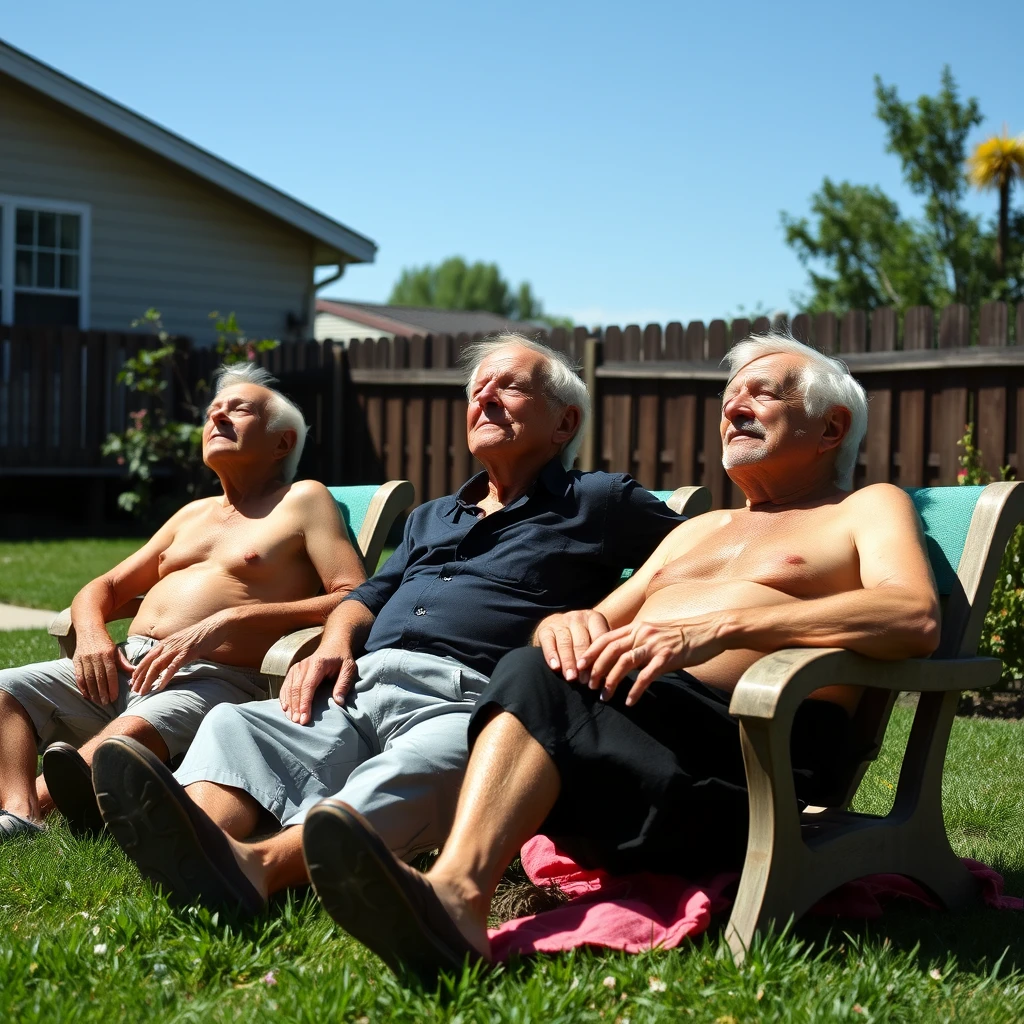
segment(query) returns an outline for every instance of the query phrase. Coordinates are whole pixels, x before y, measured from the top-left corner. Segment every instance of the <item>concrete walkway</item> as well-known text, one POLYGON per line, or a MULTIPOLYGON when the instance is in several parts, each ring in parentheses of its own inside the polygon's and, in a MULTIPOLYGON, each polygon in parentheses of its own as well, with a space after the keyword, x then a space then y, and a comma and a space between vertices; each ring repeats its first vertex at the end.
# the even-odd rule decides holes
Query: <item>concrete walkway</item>
POLYGON ((57 613, 53 611, 34 609, 0 603, 0 630, 47 629, 57 613))

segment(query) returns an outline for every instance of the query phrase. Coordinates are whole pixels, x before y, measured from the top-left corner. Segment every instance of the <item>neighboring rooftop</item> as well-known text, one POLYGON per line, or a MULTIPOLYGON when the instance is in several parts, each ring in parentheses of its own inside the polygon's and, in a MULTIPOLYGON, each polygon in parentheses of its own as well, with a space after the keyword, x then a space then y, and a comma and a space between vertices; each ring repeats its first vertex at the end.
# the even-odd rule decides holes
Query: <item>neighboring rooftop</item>
POLYGON ((317 336, 321 341, 325 339, 346 340, 351 337, 429 334, 488 334, 508 330, 532 332, 544 328, 542 324, 518 321, 486 311, 468 310, 449 310, 426 307, 395 306, 338 299, 318 298, 316 304, 318 325, 317 336))
POLYGON ((377 247, 373 241, 240 169, 14 47, 0 39, 0 73, 149 150, 218 187, 285 222, 319 242, 316 261, 320 264, 373 262, 377 247))

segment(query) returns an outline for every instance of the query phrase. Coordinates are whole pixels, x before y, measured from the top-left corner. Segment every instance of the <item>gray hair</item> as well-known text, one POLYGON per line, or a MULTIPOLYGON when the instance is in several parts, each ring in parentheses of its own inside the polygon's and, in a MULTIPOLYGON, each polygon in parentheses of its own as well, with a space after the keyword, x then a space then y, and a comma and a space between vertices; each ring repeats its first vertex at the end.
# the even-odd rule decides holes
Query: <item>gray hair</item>
POLYGON ((867 428, 867 399, 863 388, 853 377, 845 363, 830 357, 795 339, 788 330, 774 329, 763 335, 752 335, 737 344, 728 352, 723 361, 728 365, 730 382, 742 367, 761 357, 776 354, 792 354, 800 357, 808 363, 801 373, 800 381, 806 414, 812 418, 820 418, 837 405, 845 408, 851 413, 851 424, 838 449, 835 466, 836 485, 845 490, 851 490, 858 452, 867 428))
POLYGON ((291 483, 295 477, 306 439, 308 429, 301 411, 297 405, 282 394, 276 386, 280 382, 269 371, 253 362, 248 361, 220 366, 214 375, 216 395, 228 387, 241 384, 252 384, 268 390, 271 394, 267 402, 268 417, 267 430, 274 431, 294 430, 296 434, 295 445, 281 463, 281 474, 285 483, 291 483))
POLYGON ((591 415, 591 397, 579 373, 579 367, 566 355, 540 342, 515 332, 504 332, 472 343, 465 348, 460 357, 460 363, 467 369, 466 388, 467 397, 471 399, 472 384, 483 361, 500 349, 511 347, 523 347, 545 356, 545 367, 542 373, 542 386, 550 405, 562 408, 573 406, 580 410, 580 421, 574 434, 563 446, 560 453, 561 462, 566 469, 572 468, 584 440, 591 415))

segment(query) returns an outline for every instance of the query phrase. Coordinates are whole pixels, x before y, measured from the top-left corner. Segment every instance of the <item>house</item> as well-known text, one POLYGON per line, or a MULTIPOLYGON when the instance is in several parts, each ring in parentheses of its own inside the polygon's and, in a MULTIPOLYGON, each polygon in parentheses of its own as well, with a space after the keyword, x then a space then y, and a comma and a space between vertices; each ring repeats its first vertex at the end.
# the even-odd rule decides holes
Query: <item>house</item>
POLYGON ((354 339, 435 334, 490 334, 507 330, 534 332, 547 329, 545 324, 517 321, 487 311, 467 310, 451 310, 423 307, 394 306, 338 299, 317 298, 313 337, 320 341, 331 340, 346 342, 354 339))
POLYGON ((339 273, 349 264, 374 261, 376 243, 0 40, 0 324, 123 331, 150 306, 160 310, 167 329, 201 344, 212 341, 211 310, 234 311, 247 334, 258 337, 309 337, 315 302, 314 275, 317 267, 337 266, 339 273))

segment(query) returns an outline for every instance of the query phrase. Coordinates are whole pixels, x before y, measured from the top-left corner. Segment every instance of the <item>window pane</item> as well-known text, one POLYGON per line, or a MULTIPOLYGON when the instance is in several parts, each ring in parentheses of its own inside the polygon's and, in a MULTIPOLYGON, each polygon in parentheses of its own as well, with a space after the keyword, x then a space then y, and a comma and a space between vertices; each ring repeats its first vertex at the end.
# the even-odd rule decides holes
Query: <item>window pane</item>
POLYGON ((56 286, 56 279, 55 254, 40 249, 36 256, 36 286, 46 288, 52 288, 56 286))
POLYGON ((28 293, 17 293, 15 297, 14 324, 20 326, 49 326, 60 327, 65 326, 78 327, 79 298, 75 296, 65 296, 50 294, 28 293))
POLYGON ((34 284, 33 277, 33 250, 17 249, 15 261, 15 283, 19 286, 26 286, 30 287, 34 284))
POLYGON ((16 216, 16 244, 32 246, 35 242, 34 225, 35 216, 33 211, 29 210, 18 209, 16 216))
POLYGON ((76 214, 62 214, 60 218, 60 226, 59 245, 61 249, 78 251, 80 247, 80 217, 76 214))
POLYGON ((56 229, 57 215, 53 213, 39 211, 37 214, 37 245, 45 247, 56 247, 56 229))
POLYGON ((62 254, 59 258, 60 264, 60 273, 58 285, 61 289, 74 290, 78 288, 78 256, 62 254))

